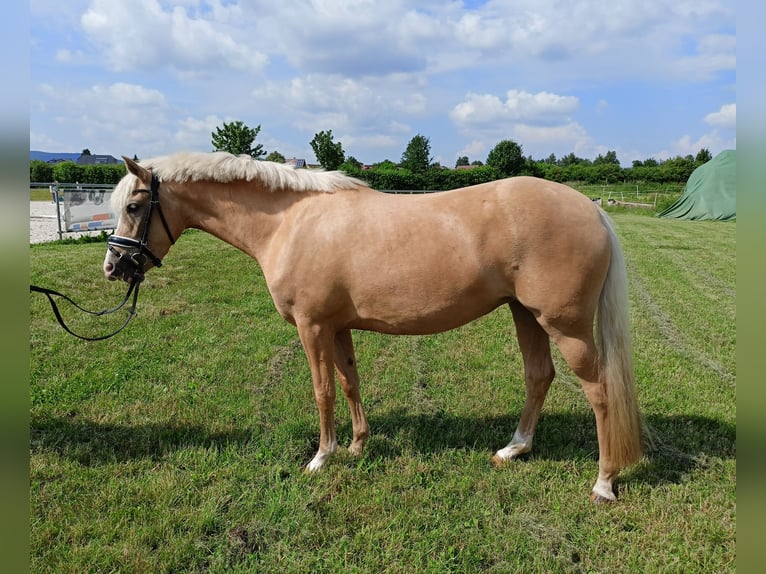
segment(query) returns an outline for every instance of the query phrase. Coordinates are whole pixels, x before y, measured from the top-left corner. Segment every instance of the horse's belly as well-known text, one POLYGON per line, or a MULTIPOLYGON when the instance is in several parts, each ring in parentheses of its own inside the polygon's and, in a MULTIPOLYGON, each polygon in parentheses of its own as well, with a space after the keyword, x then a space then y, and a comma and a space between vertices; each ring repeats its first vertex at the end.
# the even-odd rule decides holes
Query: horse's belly
POLYGON ((349 327, 391 334, 402 334, 419 335, 436 333, 454 329, 488 313, 499 306, 510 301, 513 297, 509 290, 498 291, 476 286, 461 291, 448 288, 440 289, 435 285, 418 292, 406 287, 370 299, 364 303, 355 305, 355 318, 349 327))

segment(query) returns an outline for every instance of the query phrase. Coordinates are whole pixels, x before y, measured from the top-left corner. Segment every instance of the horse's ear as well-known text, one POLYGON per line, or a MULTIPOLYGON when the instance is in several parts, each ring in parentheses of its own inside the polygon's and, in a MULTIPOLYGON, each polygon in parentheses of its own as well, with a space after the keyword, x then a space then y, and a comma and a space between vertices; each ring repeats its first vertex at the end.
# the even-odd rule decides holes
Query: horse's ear
POLYGON ((128 171, 143 181, 151 181, 151 174, 148 170, 141 166, 135 161, 125 156, 121 156, 124 162, 128 171))

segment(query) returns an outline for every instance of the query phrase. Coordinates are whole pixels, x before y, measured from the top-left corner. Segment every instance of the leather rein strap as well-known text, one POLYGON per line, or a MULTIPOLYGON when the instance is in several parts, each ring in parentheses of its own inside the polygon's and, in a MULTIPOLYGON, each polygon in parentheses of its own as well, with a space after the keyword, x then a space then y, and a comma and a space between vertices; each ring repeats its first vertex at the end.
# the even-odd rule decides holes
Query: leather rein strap
POLYGON ((130 284, 124 299, 120 304, 113 308, 95 312, 85 309, 77 304, 70 298, 57 291, 33 285, 30 285, 30 292, 37 292, 45 294, 49 301, 58 322, 65 331, 80 339, 91 341, 103 340, 111 337, 122 331, 136 314, 136 307, 140 282, 135 282, 130 284), (91 315, 100 316, 110 314, 120 310, 126 303, 130 297, 133 292, 133 299, 131 307, 128 310, 128 316, 122 325, 115 331, 106 335, 95 337, 89 337, 78 334, 71 330, 65 323, 60 313, 53 296, 59 296, 72 304, 78 309, 91 315))

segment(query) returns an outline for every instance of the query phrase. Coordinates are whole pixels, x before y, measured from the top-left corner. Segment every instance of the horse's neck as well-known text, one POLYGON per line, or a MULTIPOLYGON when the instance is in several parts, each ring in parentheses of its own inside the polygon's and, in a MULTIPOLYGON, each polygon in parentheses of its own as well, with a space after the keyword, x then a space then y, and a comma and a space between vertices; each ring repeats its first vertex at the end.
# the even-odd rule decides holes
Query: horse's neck
POLYGON ((188 187, 181 200, 186 207, 186 226, 203 230, 236 247, 260 261, 269 242, 283 220, 286 212, 297 200, 294 192, 270 192, 251 182, 244 183, 236 182, 227 184, 196 183, 188 187))

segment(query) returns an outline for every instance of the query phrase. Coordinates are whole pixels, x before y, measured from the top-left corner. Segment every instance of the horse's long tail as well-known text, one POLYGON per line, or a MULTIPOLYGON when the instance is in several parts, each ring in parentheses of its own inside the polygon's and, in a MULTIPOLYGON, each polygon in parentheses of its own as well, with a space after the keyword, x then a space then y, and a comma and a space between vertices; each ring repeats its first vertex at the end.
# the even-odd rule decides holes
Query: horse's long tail
POLYGON ((598 343, 601 362, 601 374, 606 386, 607 404, 605 426, 605 434, 612 460, 621 467, 627 466, 637 461, 642 456, 642 422, 637 403, 632 357, 627 270, 622 249, 611 222, 605 212, 601 211, 601 219, 608 230, 611 249, 611 260, 599 301, 597 322, 598 343))

